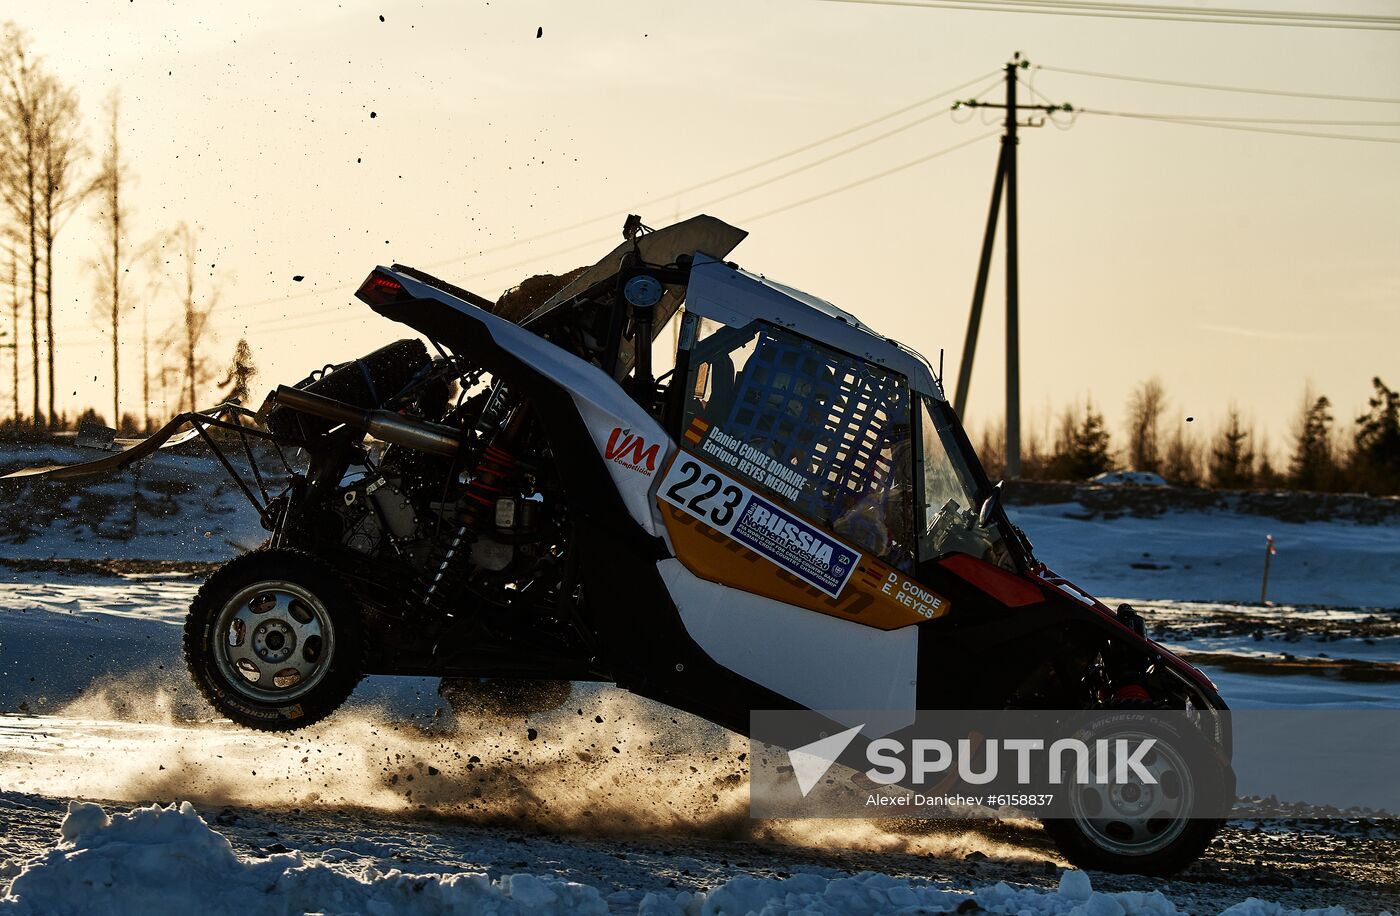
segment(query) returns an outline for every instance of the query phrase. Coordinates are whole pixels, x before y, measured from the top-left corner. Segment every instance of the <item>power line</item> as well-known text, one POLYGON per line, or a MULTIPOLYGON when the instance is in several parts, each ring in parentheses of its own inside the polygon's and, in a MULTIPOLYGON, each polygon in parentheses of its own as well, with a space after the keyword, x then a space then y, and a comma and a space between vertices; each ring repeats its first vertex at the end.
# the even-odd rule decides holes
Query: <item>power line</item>
POLYGON ((911 168, 981 141, 997 134, 999 129, 993 130, 926 155, 829 190, 779 207, 746 217, 740 222, 752 222, 790 210, 837 194, 911 168))
POLYGON ((779 174, 695 205, 688 209, 699 210, 761 188, 824 164, 900 133, 949 114, 950 109, 942 109, 898 127, 779 174))
MULTIPOLYGON (((1379 143, 1400 143, 1400 137, 1379 137, 1375 136, 1306 131, 1256 126, 1245 123, 1230 123, 1218 120, 1210 120, 1144 113, 1119 112, 1083 108, 1074 110, 1078 113, 1149 121, 1153 122, 1261 133, 1379 143)), ((1266 122, 1270 119, 1259 119, 1266 122)))
POLYGON ((1337 126, 1368 127, 1400 127, 1400 121, 1350 120, 1289 118, 1254 117, 1242 116, 1180 115, 1141 113, 1131 113, 1109 112, 1090 109, 1082 109, 1087 113, 1166 120, 1178 120, 1200 122, 1214 122, 1337 126))
POLYGON ((651 198, 608 213, 532 236, 516 240, 455 258, 424 265, 434 267, 483 256, 527 244, 610 219, 623 212, 637 212, 656 203, 672 199, 765 167, 859 132, 868 128, 939 100, 981 82, 994 75, 995 70, 980 75, 956 86, 919 100, 877 117, 743 167, 669 193, 651 198))
POLYGON ((1055 67, 1046 65, 1036 65, 1035 69, 1073 75, 1149 84, 1218 91, 1298 98, 1369 103, 1400 104, 1400 98, 1377 97, 1320 93, 1192 82, 1055 67))
MULTIPOLYGON (((995 134, 995 130, 970 139, 848 183, 758 214, 742 218, 738 222, 750 222, 780 213, 880 179, 947 154, 995 134)), ((511 269, 528 266, 546 259, 582 248, 606 243, 614 239, 615 233, 499 267, 483 273, 474 275, 467 279, 479 279, 511 269)), ((692 212, 693 207, 683 212, 692 212)))
MULTIPOLYGON (((429 269, 458 263, 526 245, 614 218, 619 212, 635 212, 650 205, 695 191, 765 167, 859 132, 932 103, 982 82, 995 75, 997 71, 988 71, 953 87, 923 98, 873 118, 734 170, 625 208, 454 258, 424 264, 429 269)), ((249 309, 286 303, 309 297, 346 291, 355 288, 355 284, 349 284, 325 290, 312 290, 240 304, 230 309, 249 309)), ((545 258, 596 245, 611 239, 610 235, 600 240, 594 239, 533 258, 508 264, 480 276, 486 276, 545 258)), ((272 326, 283 319, 270 318, 257 321, 257 326, 272 326)), ((303 315, 327 314, 339 307, 312 310, 303 315)), ((737 192, 720 199, 726 199, 772 182, 761 182, 741 192, 737 192)), ((775 177, 772 181, 797 173, 804 168, 775 177)), ((905 126, 904 130, 923 122, 926 118, 905 126)), ((870 143, 864 143, 847 150, 852 151, 870 143)), ((880 139, 901 131, 896 130, 883 135, 880 139)), ((818 162, 830 161, 833 156, 818 162)))
POLYGON ((986 12, 1015 12, 1047 15, 1157 21, 1389 31, 1400 30, 1400 17, 1391 17, 1267 10, 1215 9, 1181 6, 1094 3, 1071 0, 903 0, 817 0, 823 2, 931 9, 947 9, 986 12))
POLYGON ((1326 12, 1318 13, 1294 10, 1262 9, 1250 7, 1210 7, 1195 5, 1119 2, 1107 2, 1103 0, 990 0, 995 3, 1029 7, 1070 7, 1109 11, 1137 13, 1151 12, 1172 15, 1178 14, 1239 17, 1246 18, 1302 20, 1330 20, 1365 23, 1381 23, 1395 21, 1393 17, 1359 14, 1326 12))
MULTIPOLYGON (((813 195, 764 211, 741 218, 739 222, 750 223, 812 203, 878 180, 936 159, 995 135, 999 130, 992 130, 956 144, 813 195)), ((469 280, 479 279, 511 269, 528 265, 582 248, 605 244, 614 239, 612 234, 599 238, 593 239, 508 265, 504 265, 486 272, 465 278, 469 280)), ((343 323, 343 316, 284 327, 285 330, 303 330, 343 323)), ((342 310, 344 306, 337 306, 335 310, 342 310)))

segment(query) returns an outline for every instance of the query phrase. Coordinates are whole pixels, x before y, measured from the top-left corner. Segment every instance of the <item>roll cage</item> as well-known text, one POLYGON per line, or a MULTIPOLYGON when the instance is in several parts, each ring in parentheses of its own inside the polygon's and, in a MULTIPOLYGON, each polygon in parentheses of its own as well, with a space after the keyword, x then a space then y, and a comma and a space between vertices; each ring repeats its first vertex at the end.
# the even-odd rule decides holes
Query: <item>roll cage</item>
POLYGON ((963 551, 1019 572, 1034 564, 1029 543, 1001 508, 999 487, 989 480, 928 360, 828 302, 698 251, 681 253, 665 264, 649 263, 642 245, 679 227, 639 236, 596 266, 586 287, 577 282, 524 320, 523 325, 608 371, 679 443, 695 421, 721 425, 741 445, 761 451, 767 464, 783 464, 769 494, 786 495, 781 477, 822 480, 812 492, 789 495, 792 507, 910 572, 944 552, 963 551), (662 293, 655 301, 636 301, 634 280, 648 277, 662 293), (755 370, 732 376, 735 353, 747 346, 755 370), (673 351, 663 331, 678 320, 673 351), (669 358, 672 367, 655 378, 652 367, 669 358))

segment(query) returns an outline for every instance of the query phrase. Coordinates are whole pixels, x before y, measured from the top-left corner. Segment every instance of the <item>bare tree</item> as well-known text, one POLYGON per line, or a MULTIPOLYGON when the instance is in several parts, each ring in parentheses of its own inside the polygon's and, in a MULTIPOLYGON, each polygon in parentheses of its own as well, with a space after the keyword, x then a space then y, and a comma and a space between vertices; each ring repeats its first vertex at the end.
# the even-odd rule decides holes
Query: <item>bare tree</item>
POLYGON ((38 61, 29 54, 27 35, 10 21, 0 29, 0 194, 5 208, 13 218, 22 242, 27 240, 26 259, 29 276, 30 336, 33 377, 33 421, 37 427, 42 424, 42 409, 40 367, 38 290, 39 240, 39 210, 41 197, 42 149, 40 114, 43 75, 38 61))
POLYGON ((142 388, 144 432, 148 433, 152 431, 151 408, 151 374, 149 345, 150 341, 149 330, 149 306, 142 306, 142 334, 141 338, 142 358, 142 388))
POLYGON ((20 426, 21 416, 19 385, 19 355, 20 321, 22 299, 19 285, 18 260, 13 239, 8 246, 11 328, 11 341, 9 345, 12 359, 12 378, 13 422, 16 429, 20 426))
POLYGON ((1131 469, 1142 471, 1158 472, 1161 467, 1161 455, 1159 439, 1160 419, 1166 404, 1165 392, 1160 380, 1154 377, 1138 385, 1130 396, 1128 404, 1128 462, 1131 469))
POLYGON ((1180 486, 1199 486, 1203 478, 1203 455, 1204 447, 1190 431, 1179 413, 1171 435, 1167 440, 1163 456, 1162 476, 1170 482, 1180 486))
POLYGON ((209 326, 208 319, 218 300, 220 291, 216 284, 206 291, 199 290, 198 281, 200 249, 197 232, 182 221, 172 233, 168 244, 183 261, 183 273, 178 280, 181 311, 173 336, 181 360, 182 386, 186 410, 197 410, 197 388, 210 380, 211 372, 207 361, 201 351, 209 326))
MULTIPOLYGON (((1005 474, 1005 425, 1001 420, 986 425, 982 430, 977 449, 978 456, 988 476, 994 480, 1000 479, 1005 474)), ((1028 443, 1036 439, 1033 432, 1027 438, 1028 443)))
MULTIPOLYGON (((127 238, 128 214, 124 198, 127 175, 120 151, 119 118, 119 96, 114 90, 106 104, 109 132, 98 173, 91 187, 100 199, 99 223, 104 231, 99 255, 92 263, 96 276, 97 292, 110 323, 113 379, 113 416, 120 417, 120 316, 127 275, 137 256, 131 253, 127 238)), ((146 417, 149 425, 149 383, 147 379, 145 390, 147 397, 146 417)), ((146 330, 143 324, 143 361, 146 357, 146 330)))
POLYGON ((75 180, 76 166, 85 153, 80 137, 79 111, 76 94, 53 77, 46 74, 41 77, 39 103, 40 152, 39 235, 43 246, 45 270, 44 292, 47 351, 48 416, 51 424, 57 425, 55 405, 55 367, 56 345, 53 315, 53 256, 56 237, 65 222, 90 189, 75 180))
MULTIPOLYGON (((163 361, 159 368, 154 373, 154 377, 158 379, 160 394, 160 402, 163 414, 169 414, 170 390, 173 378, 178 380, 180 373, 178 369, 163 361)), ((176 388, 178 393, 179 386, 177 381, 176 388)))

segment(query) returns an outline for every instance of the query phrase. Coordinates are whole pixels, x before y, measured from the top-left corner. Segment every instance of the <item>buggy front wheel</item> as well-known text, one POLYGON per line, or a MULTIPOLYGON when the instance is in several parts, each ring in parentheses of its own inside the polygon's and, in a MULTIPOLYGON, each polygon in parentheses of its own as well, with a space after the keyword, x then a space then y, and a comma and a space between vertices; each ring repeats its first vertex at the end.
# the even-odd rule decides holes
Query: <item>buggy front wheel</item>
POLYGON ((1067 860, 1081 868, 1159 876, 1174 874, 1198 859, 1208 849, 1233 801, 1234 772, 1205 736, 1181 717, 1146 708, 1110 709, 1078 733, 1089 746, 1123 737, 1137 744, 1150 738, 1151 748, 1141 761, 1151 780, 1131 779, 1123 784, 1094 782, 1067 786, 1058 794, 1051 814, 1042 823, 1067 860))

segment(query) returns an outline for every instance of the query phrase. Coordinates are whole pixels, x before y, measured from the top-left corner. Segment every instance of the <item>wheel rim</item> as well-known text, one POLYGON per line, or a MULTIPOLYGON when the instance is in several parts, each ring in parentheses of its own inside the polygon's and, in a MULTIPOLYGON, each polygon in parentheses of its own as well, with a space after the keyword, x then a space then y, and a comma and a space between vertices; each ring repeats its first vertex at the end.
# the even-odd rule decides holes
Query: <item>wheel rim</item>
POLYGON ((307 589, 282 579, 255 583, 239 591, 224 605, 215 621, 213 633, 213 655, 221 676, 235 691, 261 703, 284 704, 307 694, 324 678, 335 655, 335 626, 324 604, 307 589))
MULTIPOLYGON (((1181 836, 1189 823, 1195 798, 1195 783, 1190 769, 1180 752, 1160 735, 1119 731, 1111 737, 1137 742, 1155 737, 1156 742, 1142 761, 1142 766, 1156 781, 1155 785, 1146 784, 1135 778, 1126 783, 1091 784, 1069 790, 1071 815, 1081 830, 1094 844, 1116 855, 1133 857, 1149 855, 1165 848, 1181 836)), ((1115 774, 1116 760, 1110 758, 1110 774, 1115 774)))

